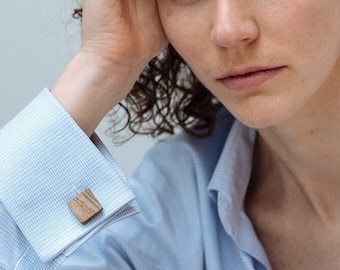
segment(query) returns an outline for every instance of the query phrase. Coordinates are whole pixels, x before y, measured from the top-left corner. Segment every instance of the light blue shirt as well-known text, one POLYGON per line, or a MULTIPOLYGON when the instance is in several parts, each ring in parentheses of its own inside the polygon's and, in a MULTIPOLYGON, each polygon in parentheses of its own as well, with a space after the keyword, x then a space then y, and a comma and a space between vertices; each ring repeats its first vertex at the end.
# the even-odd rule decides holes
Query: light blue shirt
POLYGON ((182 270, 230 270, 271 269, 265 253, 244 210, 244 199, 251 172, 252 154, 256 131, 243 126, 226 112, 221 112, 215 132, 209 137, 202 139, 183 134, 176 135, 168 141, 159 143, 145 156, 129 182, 96 135, 87 137, 46 88, 33 102, 0 132, 0 269, 93 269, 182 270), (86 225, 80 224, 67 207, 67 203, 76 193, 89 187, 103 206, 103 211, 86 225))

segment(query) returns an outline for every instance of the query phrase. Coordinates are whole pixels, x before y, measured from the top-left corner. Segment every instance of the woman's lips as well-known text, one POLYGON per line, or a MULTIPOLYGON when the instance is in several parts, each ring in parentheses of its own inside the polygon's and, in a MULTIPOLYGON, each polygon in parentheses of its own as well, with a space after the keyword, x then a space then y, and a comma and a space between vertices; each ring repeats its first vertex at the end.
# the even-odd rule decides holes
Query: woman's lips
POLYGON ((280 67, 268 68, 249 69, 248 71, 232 74, 234 75, 228 75, 224 77, 218 78, 217 81, 221 83, 225 86, 230 89, 239 91, 254 88, 273 78, 283 71, 286 68, 283 66, 280 67))

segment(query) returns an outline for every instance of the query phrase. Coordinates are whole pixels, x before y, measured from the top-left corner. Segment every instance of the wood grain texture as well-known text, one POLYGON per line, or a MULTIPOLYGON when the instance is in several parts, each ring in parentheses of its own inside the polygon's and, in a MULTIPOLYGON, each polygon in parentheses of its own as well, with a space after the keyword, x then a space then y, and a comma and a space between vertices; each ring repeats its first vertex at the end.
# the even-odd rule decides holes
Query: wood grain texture
POLYGON ((103 208, 102 207, 95 196, 89 188, 83 191, 70 201, 68 202, 68 206, 75 216, 76 216, 80 223, 85 224, 100 212, 101 212, 103 208))

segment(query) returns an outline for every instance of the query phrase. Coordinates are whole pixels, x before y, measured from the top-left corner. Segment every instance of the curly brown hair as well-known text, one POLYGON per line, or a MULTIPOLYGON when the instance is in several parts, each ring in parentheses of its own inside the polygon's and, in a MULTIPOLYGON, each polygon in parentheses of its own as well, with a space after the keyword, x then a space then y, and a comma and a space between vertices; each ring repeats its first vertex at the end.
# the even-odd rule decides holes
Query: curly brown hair
MULTIPOLYGON (((151 60, 140 75, 129 95, 114 109, 110 113, 113 125, 110 130, 115 139, 114 142, 118 143, 127 140, 137 134, 143 134, 158 138, 162 135, 173 134, 179 128, 192 135, 198 137, 204 137, 209 135, 213 130, 215 125, 217 113, 222 106, 220 102, 205 88, 182 58, 170 44, 165 51, 158 56, 151 60), (125 115, 124 119, 117 115, 120 109, 125 110, 125 115), (125 131, 124 136, 120 135, 125 131)), ((73 17, 81 20, 82 14, 82 8, 74 10, 73 17)))

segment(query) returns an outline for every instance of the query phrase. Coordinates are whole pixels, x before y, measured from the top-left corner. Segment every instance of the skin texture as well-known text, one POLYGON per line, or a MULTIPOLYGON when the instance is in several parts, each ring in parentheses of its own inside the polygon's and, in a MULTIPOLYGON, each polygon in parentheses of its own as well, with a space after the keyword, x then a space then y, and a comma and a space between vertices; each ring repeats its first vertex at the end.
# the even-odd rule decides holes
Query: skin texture
POLYGON ((106 113, 126 96, 147 63, 164 49, 168 43, 160 25, 156 2, 147 0, 130 0, 126 1, 110 0, 84 0, 83 5, 82 44, 80 51, 68 65, 52 90, 54 95, 89 137, 106 113))
POLYGON ((340 207, 333 207, 340 204, 340 181, 340 115, 340 64, 339 60, 340 44, 340 0, 290 0, 284 1, 262 0, 159 0, 155 1, 143 0, 84 0, 83 43, 80 51, 66 68, 52 91, 55 96, 87 134, 91 135, 103 116, 128 93, 146 63, 165 48, 169 41, 189 65, 202 82, 241 122, 259 130, 254 152, 253 172, 245 202, 245 208, 266 251, 274 269, 338 269, 340 262, 338 251, 340 247, 340 207), (221 78, 249 72, 235 83, 222 83, 221 78), (265 76, 260 70, 271 70, 280 66, 279 72, 265 80, 253 79, 265 76), (249 71, 257 71, 255 75, 250 75, 249 71))
POLYGON ((340 2, 333 0, 329 1, 305 0, 273 1, 219 0, 213 1, 181 0, 159 0, 158 2, 162 23, 169 40, 193 70, 206 87, 239 119, 245 124, 258 128, 262 128, 281 123, 294 115, 320 88, 333 87, 326 80, 334 80, 336 76, 328 78, 332 70, 336 68, 335 75, 339 68, 337 63, 340 43, 340 2), (214 80, 227 72, 243 70, 252 67, 263 67, 286 66, 284 72, 275 78, 258 87, 239 92, 229 89, 214 80))

